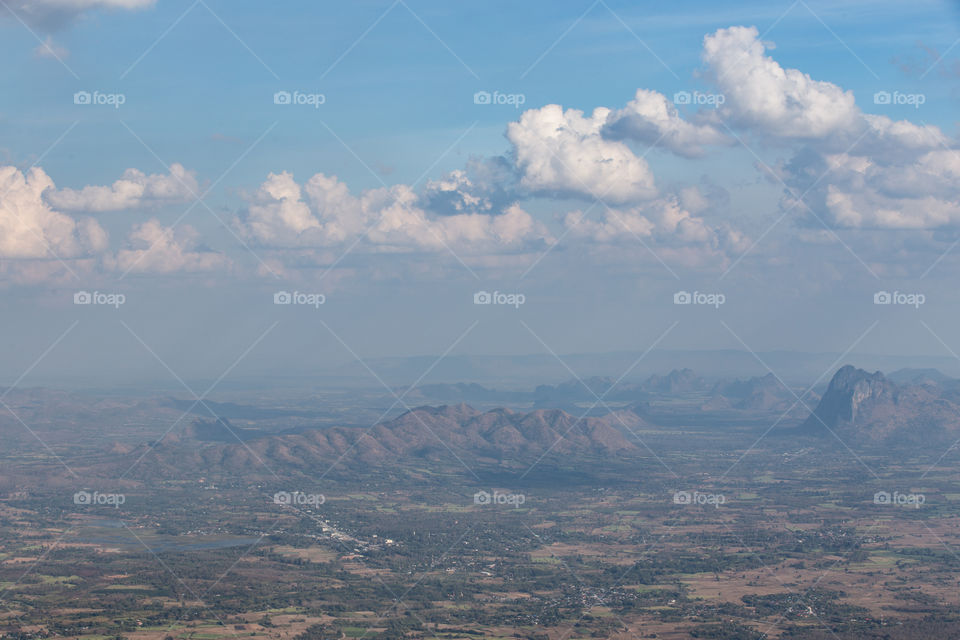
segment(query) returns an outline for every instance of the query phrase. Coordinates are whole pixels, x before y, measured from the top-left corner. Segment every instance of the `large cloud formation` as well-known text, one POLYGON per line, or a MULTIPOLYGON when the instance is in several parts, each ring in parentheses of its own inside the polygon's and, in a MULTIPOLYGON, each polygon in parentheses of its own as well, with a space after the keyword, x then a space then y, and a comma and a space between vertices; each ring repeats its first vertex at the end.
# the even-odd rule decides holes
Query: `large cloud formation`
POLYGON ((65 270, 90 272, 98 264, 101 270, 143 273, 163 273, 206 271, 227 267, 231 262, 223 255, 200 247, 197 232, 185 224, 174 229, 162 226, 156 219, 134 225, 127 238, 127 246, 113 254, 109 253, 109 234, 93 217, 74 217, 56 209, 54 203, 67 209, 97 212, 139 208, 187 198, 180 179, 193 180, 192 174, 179 165, 174 165, 172 176, 147 176, 137 170, 128 170, 112 187, 89 186, 77 191, 57 189, 52 179, 38 166, 25 173, 12 166, 0 166, 0 259, 8 261, 1 272, 12 280, 33 281, 63 278, 65 270))
POLYGON ((0 167, 0 257, 6 258, 47 259, 64 259, 90 256, 102 252, 108 245, 108 234, 95 220, 88 218, 76 220, 51 208, 43 198, 44 192, 55 187, 52 179, 39 167, 32 168, 26 174, 12 166, 0 167))
POLYGON ((199 246, 199 234, 190 225, 180 225, 175 228, 165 227, 154 218, 143 223, 136 225, 127 237, 128 247, 119 250, 115 256, 111 256, 106 259, 107 266, 123 272, 168 274, 178 272, 197 272, 218 270, 231 264, 230 260, 221 254, 199 246))
POLYGON ((70 211, 101 212, 136 209, 146 207, 153 207, 186 202, 199 197, 200 191, 194 172, 188 170, 178 163, 171 164, 169 175, 155 174, 148 175, 137 169, 127 169, 121 178, 109 186, 86 186, 79 190, 67 189, 49 191, 46 195, 47 200, 57 208, 70 211))
POLYGON ((853 94, 829 82, 817 81, 795 69, 784 69, 766 54, 766 46, 759 40, 756 28, 732 27, 705 37, 703 58, 715 83, 726 99, 715 117, 768 143, 794 146, 794 156, 777 168, 779 177, 790 187, 792 194, 784 199, 784 206, 796 207, 794 195, 804 195, 804 203, 823 220, 837 227, 890 229, 927 229, 960 224, 960 193, 958 144, 933 126, 920 126, 905 120, 895 121, 884 115, 866 114, 856 105, 853 94))
POLYGON ((408 185, 397 185, 387 188, 370 189, 356 196, 335 177, 317 173, 301 187, 288 172, 270 175, 251 198, 247 213, 238 224, 241 233, 257 245, 275 248, 325 247, 362 241, 376 251, 439 251, 449 248, 470 254, 477 253, 520 250, 532 243, 544 243, 550 240, 547 229, 517 205, 511 205, 499 213, 463 213, 443 216, 433 215, 421 206, 421 197, 408 185))
POLYGON ((735 126, 781 139, 822 139, 835 133, 851 130, 856 123, 858 115, 853 94, 827 82, 813 80, 810 76, 796 69, 784 69, 773 59, 765 55, 765 44, 760 41, 756 27, 733 27, 720 30, 705 38, 702 57, 710 70, 712 79, 726 98, 720 109, 720 116, 735 126))
MULTIPOLYGON (((800 225, 858 229, 937 229, 960 224, 960 145, 937 128, 864 111, 851 91, 777 63, 753 26, 719 29, 704 37, 702 53, 706 79, 722 99, 709 108, 679 107, 659 92, 640 87, 622 108, 596 107, 590 113, 552 103, 525 111, 505 128, 509 147, 502 156, 475 159, 417 189, 404 183, 354 193, 336 176, 319 172, 301 183, 281 166, 246 196, 246 207, 232 222, 237 235, 277 265, 330 263, 347 248, 369 253, 396 254, 455 252, 479 265, 519 264, 518 258, 537 256, 559 237, 590 247, 614 247, 622 253, 652 248, 664 259, 691 266, 725 263, 752 244, 746 234, 722 216, 724 190, 659 184, 647 156, 652 149, 684 160, 722 154, 738 142, 787 156, 770 167, 757 163, 767 177, 786 186, 781 207, 795 209, 800 225)), ((165 228, 158 219, 134 222, 123 249, 108 254, 106 232, 91 218, 74 219, 62 212, 148 211, 195 199, 200 189, 195 175, 177 163, 168 174, 151 174, 129 168, 114 184, 61 190, 38 168, 25 175, 11 167, 0 169, 0 255, 11 258, 98 257, 105 268, 165 273, 222 269, 233 264, 224 256, 204 248, 194 230, 165 228)), ((64 6, 87 8, 115 5, 135 9, 149 2, 65 2, 64 6)))
POLYGON ((601 135, 610 113, 608 108, 598 108, 588 117, 576 109, 563 110, 560 105, 548 105, 522 113, 519 121, 508 125, 507 137, 514 147, 522 186, 535 193, 550 195, 584 195, 616 203, 621 203, 651 198, 657 194, 654 177, 646 160, 638 156, 623 142, 608 139, 601 135))
POLYGON ((610 112, 603 129, 604 136, 615 139, 620 138, 662 147, 684 157, 695 157, 704 155, 706 145, 731 144, 730 138, 709 122, 696 123, 685 120, 681 117, 676 106, 662 94, 653 90, 638 89, 634 98, 622 109, 610 112))

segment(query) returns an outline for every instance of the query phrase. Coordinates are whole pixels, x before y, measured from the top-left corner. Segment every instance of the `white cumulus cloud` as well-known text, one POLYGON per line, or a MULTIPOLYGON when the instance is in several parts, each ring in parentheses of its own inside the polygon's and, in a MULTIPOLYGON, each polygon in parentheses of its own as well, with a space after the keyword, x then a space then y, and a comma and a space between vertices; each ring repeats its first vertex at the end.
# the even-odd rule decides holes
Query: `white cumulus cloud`
POLYGON ((717 109, 721 118, 743 128, 777 138, 797 139, 820 138, 855 127, 859 113, 856 107, 853 93, 831 83, 812 79, 808 74, 796 69, 785 69, 765 53, 766 49, 755 27, 735 26, 717 31, 705 37, 702 58, 711 70, 712 79, 725 98, 724 104, 717 109))
POLYGON ((199 186, 194 172, 188 170, 178 163, 173 163, 168 174, 147 174, 137 169, 127 169, 119 180, 108 186, 90 185, 77 190, 71 189, 51 190, 44 195, 52 205, 60 209, 74 211, 101 212, 138 209, 186 202, 200 196, 199 186))
POLYGON ((377 251, 440 251, 446 248, 455 248, 468 254, 522 249, 527 243, 548 241, 549 235, 543 226, 518 206, 513 205, 497 213, 463 213, 441 216, 432 215, 420 205, 421 197, 408 185, 371 189, 355 195, 334 176, 316 174, 301 186, 290 173, 269 174, 267 179, 251 197, 246 214, 237 223, 241 233, 258 245, 277 248, 326 247, 360 241, 368 248, 377 251))
POLYGON ((59 258, 64 259, 88 256, 102 252, 107 246, 108 234, 94 219, 86 218, 77 220, 50 207, 43 199, 44 192, 55 187, 52 179, 39 167, 32 168, 25 174, 13 166, 0 167, 0 256, 7 258, 59 258))
POLYGON ((231 262, 224 255, 199 246, 199 234, 190 225, 181 225, 175 228, 166 227, 154 218, 133 227, 127 238, 128 247, 118 251, 115 257, 109 258, 105 261, 108 267, 135 273, 145 273, 168 274, 176 272, 196 272, 216 270, 227 267, 231 262))
POLYGON ((599 198, 612 203, 624 203, 650 199, 658 195, 654 177, 646 160, 637 156, 624 142, 605 138, 602 133, 610 113, 608 108, 596 108, 589 117, 577 109, 563 110, 561 106, 553 104, 524 112, 518 121, 508 124, 507 137, 514 147, 521 186, 534 193, 587 198, 599 198))
POLYGON ((703 55, 711 77, 726 98, 715 117, 760 140, 786 146, 794 151, 792 157, 778 166, 775 173, 790 187, 783 206, 796 207, 795 196, 803 195, 804 205, 799 206, 802 213, 807 205, 823 220, 836 227, 888 229, 928 229, 960 224, 959 142, 944 135, 938 128, 864 112, 856 103, 853 92, 829 82, 815 80, 801 70, 785 68, 766 54, 767 47, 754 27, 730 27, 705 37, 703 55))
POLYGON ((693 123, 682 118, 675 105, 662 94, 653 90, 638 89, 633 99, 623 108, 609 113, 604 131, 608 137, 616 139, 621 138, 666 148, 681 156, 692 157, 703 155, 705 146, 710 145, 729 144, 731 139, 711 123, 693 123))

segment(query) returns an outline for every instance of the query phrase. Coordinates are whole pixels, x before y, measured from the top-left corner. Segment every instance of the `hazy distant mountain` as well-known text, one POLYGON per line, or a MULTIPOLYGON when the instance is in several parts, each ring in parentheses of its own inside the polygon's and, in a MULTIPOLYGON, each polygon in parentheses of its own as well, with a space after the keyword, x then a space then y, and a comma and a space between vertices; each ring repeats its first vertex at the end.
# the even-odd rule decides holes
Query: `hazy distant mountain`
MULTIPOLYGON (((641 383, 625 381, 606 376, 597 376, 569 380, 555 385, 545 384, 539 385, 531 392, 497 390, 475 383, 439 384, 423 385, 411 391, 410 397, 428 402, 457 403, 500 403, 517 406, 531 403, 534 408, 562 408, 570 410, 596 404, 596 414, 608 413, 605 403, 627 404, 634 406, 645 404, 658 397, 673 397, 678 398, 708 392, 713 396, 704 404, 704 408, 762 411, 787 410, 797 401, 794 395, 773 374, 741 380, 721 381, 711 386, 704 378, 689 368, 675 369, 664 375, 652 375, 641 383)), ((805 403, 816 403, 819 396, 806 396, 805 403)))
MULTIPOLYGON (((578 380, 572 380, 556 385, 541 385, 536 388, 533 394, 535 407, 567 407, 577 404, 587 403, 592 404, 597 403, 599 397, 604 402, 624 402, 635 403, 644 401, 648 395, 638 384, 621 381, 618 384, 614 378, 597 376, 578 380)), ((603 405, 598 402, 598 408, 604 410, 603 405)))
POLYGON ((960 432, 960 405, 937 387, 908 384, 900 385, 878 372, 872 373, 847 365, 837 371, 817 407, 799 429, 807 434, 826 434, 828 428, 841 437, 852 441, 925 444, 952 441, 960 432))
MULTIPOLYGON (((627 403, 633 405, 648 402, 653 395, 674 396, 705 392, 710 388, 708 383, 690 368, 675 369, 664 375, 652 375, 641 383, 620 380, 607 376, 593 376, 580 379, 572 379, 555 385, 545 384, 537 386, 532 392, 496 390, 476 383, 436 384, 420 386, 411 392, 411 396, 429 401, 451 403, 467 403, 498 402, 515 405, 530 402, 536 408, 572 408, 596 403, 598 412, 607 413, 604 403, 627 403)), ((745 402, 750 392, 731 390, 740 405, 747 409, 764 405, 763 398, 757 398, 753 403, 745 402)), ((762 386, 766 378, 757 378, 736 384, 762 386)), ((775 394, 774 386, 779 386, 774 379, 774 384, 765 384, 775 394)))
POLYGON ((532 402, 534 393, 527 391, 510 391, 494 389, 475 383, 456 383, 454 384, 430 384, 417 387, 411 391, 408 397, 413 398, 419 398, 434 403, 456 404, 463 403, 502 403, 511 404, 532 402))
MULTIPOLYGON (((740 380, 718 382, 711 391, 711 398, 703 408, 711 409, 729 408, 746 411, 785 411, 795 406, 802 407, 793 392, 782 384, 772 373, 764 376, 740 380)), ((801 396, 803 403, 809 405, 818 402, 819 396, 811 392, 805 397, 801 396)))
POLYGON ((938 385, 954 383, 958 381, 946 375, 937 369, 933 368, 901 368, 886 375, 888 379, 899 384, 912 384, 916 385, 929 384, 934 384, 938 385))
MULTIPOLYGON (((607 377, 594 376, 578 380, 572 380, 556 385, 539 385, 534 392, 536 407, 566 407, 576 404, 594 404, 599 396, 605 402, 627 403, 634 405, 647 403, 653 395, 680 395, 706 391, 709 387, 705 380, 690 369, 675 369, 664 375, 653 375, 641 383, 634 383, 607 377)), ((604 409, 601 403, 598 408, 604 409)))
POLYGON ((664 376, 653 374, 641 385, 641 389, 648 392, 667 394, 701 392, 709 389, 708 383, 691 369, 685 368, 681 369, 674 369, 664 376))
MULTIPOLYGON (((799 384, 818 377, 841 354, 832 352, 808 353, 788 351, 766 351, 755 354, 742 350, 693 350, 655 349, 645 354, 634 351, 595 353, 561 354, 562 360, 582 377, 617 374, 633 367, 637 377, 674 369, 688 368, 710 378, 755 376, 766 374, 766 369, 756 361, 758 356, 790 384, 799 384)), ((484 384, 488 386, 506 384, 516 387, 528 384, 530 380, 559 380, 569 374, 553 355, 545 354, 509 356, 450 355, 437 362, 437 355, 367 359, 366 363, 390 384, 403 385, 419 378, 425 371, 431 370, 424 383, 441 383, 454 380, 484 384)), ((935 367, 942 371, 960 374, 957 361, 949 356, 890 356, 859 354, 858 359, 873 368, 890 371, 905 367, 935 367)), ((369 372, 361 362, 353 362, 337 367, 332 373, 338 385, 350 380, 363 385, 369 384, 369 372)), ((308 375, 317 375, 314 367, 308 375)))

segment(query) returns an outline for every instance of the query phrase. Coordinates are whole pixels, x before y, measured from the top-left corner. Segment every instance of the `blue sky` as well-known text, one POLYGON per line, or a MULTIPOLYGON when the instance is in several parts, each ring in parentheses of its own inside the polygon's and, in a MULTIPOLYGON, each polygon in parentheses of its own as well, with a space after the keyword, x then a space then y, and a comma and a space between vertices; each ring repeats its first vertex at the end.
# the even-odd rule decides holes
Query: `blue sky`
MULTIPOLYGON (((331 10, 316 2, 284 3, 279 11, 264 11, 255 5, 209 2, 206 6, 163 0, 147 10, 82 13, 75 24, 53 31, 53 40, 70 51, 65 61, 80 79, 55 61, 36 57, 37 37, 9 18, 4 25, 4 54, 15 63, 5 68, 4 84, 17 90, 4 92, 2 107, 9 158, 21 163, 37 156, 79 116, 70 99, 74 90, 122 91, 128 97, 121 113, 83 113, 80 125, 45 162, 65 186, 109 181, 137 160, 144 169, 157 162, 116 120, 128 122, 165 160, 176 159, 211 175, 226 168, 236 157, 238 145, 251 143, 276 121, 277 133, 234 173, 238 186, 261 178, 283 158, 284 168, 299 173, 338 164, 344 177, 361 186, 374 186, 365 169, 345 152, 318 120, 323 120, 372 164, 391 167, 391 180, 413 180, 474 122, 479 124, 459 153, 494 154, 506 149, 501 133, 515 110, 477 108, 470 98, 482 88, 526 94, 526 107, 554 103, 581 109, 625 103, 639 86, 669 93, 702 85, 696 78, 703 35, 734 24, 755 25, 777 44, 777 60, 865 95, 890 85, 934 92, 922 115, 930 122, 951 125, 951 85, 907 78, 890 60, 895 57, 925 61, 919 43, 945 50, 959 35, 960 14, 946 2, 890 3, 812 3, 808 4, 844 41, 836 39, 803 4, 746 2, 727 8, 696 1, 673 13, 627 3, 607 4, 670 68, 665 68, 603 4, 577 3, 529 4, 525 10, 510 3, 452 6, 445 3, 408 3, 389 10, 390 2, 357 2, 331 10), (278 112, 270 97, 281 87, 315 90, 328 98, 322 111, 278 112), (98 162, 77 164, 68 154, 95 150, 98 162), (409 6, 443 42, 437 40, 404 6, 409 6)), ((455 157, 437 167, 438 172, 462 163, 455 157)))
POLYGON ((165 375, 146 345, 186 376, 214 377, 274 322, 280 327, 246 363, 252 373, 298 365, 306 347, 327 363, 363 356, 443 353, 468 327, 479 323, 454 349, 463 354, 644 350, 676 321, 664 347, 787 349, 843 352, 877 321, 858 348, 869 352, 941 354, 960 345, 948 335, 956 310, 953 241, 960 236, 956 116, 960 93, 960 9, 948 2, 765 2, 657 4, 614 2, 496 3, 384 2, 263 4, 164 0, 17 0, 1 16, 0 165, 10 168, 0 204, 3 318, 13 358, 2 374, 14 380, 75 319, 80 323, 37 371, 103 377, 165 375), (269 303, 276 290, 323 292, 327 302, 313 313, 269 303), (672 304, 679 290, 722 292, 727 302, 712 312, 672 304), (524 293, 520 310, 472 305, 472 293, 484 289, 524 293), (73 293, 90 290, 124 293, 124 307, 110 310, 73 305, 73 293), (923 308, 872 305, 875 291, 923 292, 923 308), (274 104, 277 91, 323 94, 321 106, 274 104), (123 106, 74 104, 76 92, 123 95, 123 106), (522 96, 522 106, 475 104, 479 91, 522 96), (681 93, 725 97, 720 107, 674 104, 681 93), (34 164, 51 183, 43 190, 18 183, 34 164), (876 103, 875 93, 884 91, 909 104, 876 103), (570 139, 551 138, 558 117, 570 139))

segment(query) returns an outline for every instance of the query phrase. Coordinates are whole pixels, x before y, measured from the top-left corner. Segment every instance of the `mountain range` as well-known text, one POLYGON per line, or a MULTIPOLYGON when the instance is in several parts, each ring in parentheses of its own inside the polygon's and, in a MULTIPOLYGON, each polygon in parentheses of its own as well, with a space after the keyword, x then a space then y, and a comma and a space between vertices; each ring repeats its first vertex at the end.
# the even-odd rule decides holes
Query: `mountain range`
MULTIPOLYGON (((629 459, 644 454, 644 445, 633 435, 639 431, 660 430, 647 402, 639 402, 599 415, 582 416, 584 410, 571 412, 556 408, 536 408, 530 411, 499 408, 483 411, 464 404, 418 407, 369 427, 300 427, 282 432, 232 425, 228 418, 198 419, 180 432, 168 434, 161 441, 116 451, 133 459, 145 458, 145 467, 154 466, 156 472, 190 468, 247 472, 262 465, 308 472, 337 465, 383 468, 406 463, 457 459, 495 465, 528 464, 550 454, 558 459, 629 459)), ((879 372, 872 373, 847 365, 837 371, 813 412, 797 426, 780 428, 781 435, 824 438, 832 432, 846 442, 867 445, 925 445, 952 442, 960 435, 960 382, 929 371, 898 373, 901 384, 879 372)), ((803 404, 772 375, 718 383, 708 390, 703 379, 686 369, 638 384, 612 388, 630 401, 658 394, 694 393, 709 396, 708 405, 765 415, 798 406, 803 411, 816 396, 805 397, 803 404)), ((535 396, 543 401, 564 390, 590 403, 611 390, 611 378, 593 378, 581 383, 538 388, 535 396)), ((489 390, 465 386, 458 390, 485 393, 489 390)))
POLYGON ((334 427, 271 435, 238 429, 226 420, 197 420, 178 434, 170 434, 158 442, 129 450, 127 454, 136 460, 147 452, 154 465, 171 468, 221 468, 236 471, 255 469, 260 464, 305 470, 324 467, 341 460, 348 465, 389 465, 399 461, 451 459, 451 454, 463 459, 500 463, 515 461, 533 461, 543 455, 572 456, 623 456, 639 451, 641 446, 630 438, 631 430, 651 427, 641 417, 630 411, 620 411, 601 418, 589 417, 582 418, 557 409, 536 410, 524 413, 502 408, 484 412, 461 404, 436 407, 418 407, 368 429, 356 427, 334 427))

